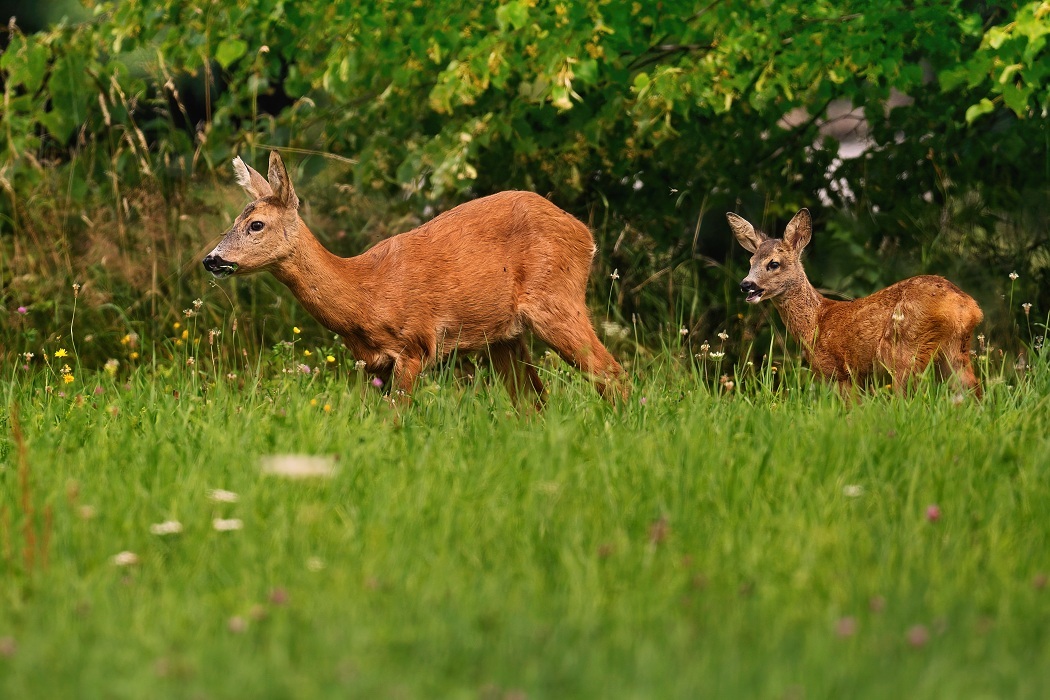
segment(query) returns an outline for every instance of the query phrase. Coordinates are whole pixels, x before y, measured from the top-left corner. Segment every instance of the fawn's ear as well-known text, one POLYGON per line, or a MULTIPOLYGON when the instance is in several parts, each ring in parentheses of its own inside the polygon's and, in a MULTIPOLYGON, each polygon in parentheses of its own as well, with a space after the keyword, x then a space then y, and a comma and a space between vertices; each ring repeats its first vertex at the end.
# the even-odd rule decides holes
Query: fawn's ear
POLYGON ((751 253, 755 252, 763 241, 767 240, 766 236, 760 232, 756 231, 752 224, 734 213, 727 213, 727 218, 734 236, 741 246, 751 253))
POLYGON ((786 227, 783 240, 789 246, 796 251, 800 252, 811 240, 812 232, 812 221, 810 213, 807 209, 803 208, 790 220, 786 227))
POLYGON ((239 156, 233 159, 233 167, 236 180, 239 185, 255 200, 272 195, 273 192, 266 180, 260 173, 244 163, 239 156))
POLYGON ((289 178, 287 170, 280 155, 277 151, 272 151, 270 155, 268 172, 269 184, 273 191, 273 195, 283 206, 293 209, 298 209, 299 201, 295 193, 289 178))

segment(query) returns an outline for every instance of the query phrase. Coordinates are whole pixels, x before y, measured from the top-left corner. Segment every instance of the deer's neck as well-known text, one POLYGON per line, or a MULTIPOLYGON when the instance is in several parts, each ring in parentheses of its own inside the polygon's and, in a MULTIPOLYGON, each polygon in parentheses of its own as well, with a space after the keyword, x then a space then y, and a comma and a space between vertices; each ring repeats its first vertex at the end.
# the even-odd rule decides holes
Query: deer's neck
POLYGON ((342 258, 333 254, 322 245, 304 224, 300 223, 296 251, 272 269, 274 276, 287 286, 302 306, 316 319, 329 329, 344 336, 351 332, 358 319, 363 317, 365 301, 362 297, 367 286, 363 283, 364 271, 357 258, 342 258))
POLYGON ((827 300, 809 283, 808 279, 803 279, 803 283, 788 291, 776 297, 772 301, 789 331, 795 338, 807 348, 811 348, 817 335, 820 312, 827 300))

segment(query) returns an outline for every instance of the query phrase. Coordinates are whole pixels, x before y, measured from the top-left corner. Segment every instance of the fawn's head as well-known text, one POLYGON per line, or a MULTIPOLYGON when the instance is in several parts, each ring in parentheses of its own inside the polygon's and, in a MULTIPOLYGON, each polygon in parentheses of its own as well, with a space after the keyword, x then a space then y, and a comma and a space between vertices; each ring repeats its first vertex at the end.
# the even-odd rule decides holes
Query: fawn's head
POLYGON ((286 168, 279 154, 273 150, 269 160, 268 181, 259 172, 248 166, 238 157, 232 161, 237 181, 253 199, 237 218, 219 243, 203 260, 204 268, 217 277, 249 273, 269 268, 286 258, 294 251, 299 233, 298 199, 291 184, 286 168))
POLYGON ((804 282, 806 278, 800 259, 801 252, 811 239, 812 231, 812 221, 808 209, 801 209, 787 224, 783 239, 774 239, 755 229, 752 224, 734 213, 727 213, 729 224, 739 244, 752 253, 750 272, 739 286, 750 304, 775 297, 804 282))

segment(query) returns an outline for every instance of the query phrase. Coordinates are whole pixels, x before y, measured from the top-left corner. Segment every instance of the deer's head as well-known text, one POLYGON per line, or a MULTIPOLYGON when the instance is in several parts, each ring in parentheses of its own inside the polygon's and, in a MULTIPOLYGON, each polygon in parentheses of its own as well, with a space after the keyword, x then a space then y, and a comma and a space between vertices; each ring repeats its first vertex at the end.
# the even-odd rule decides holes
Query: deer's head
POLYGON ((773 239, 756 230, 751 223, 733 213, 726 214, 730 225, 738 243, 752 254, 750 272, 740 285, 748 303, 757 303, 777 296, 805 281, 805 274, 800 260, 801 252, 811 239, 812 231, 812 221, 808 209, 802 209, 791 219, 786 228, 783 239, 773 239))
POLYGON ((217 277, 249 273, 270 268, 289 256, 294 251, 299 233, 298 201, 281 156, 274 150, 269 159, 268 180, 237 157, 233 161, 236 180, 252 198, 219 243, 203 260, 204 268, 217 277))

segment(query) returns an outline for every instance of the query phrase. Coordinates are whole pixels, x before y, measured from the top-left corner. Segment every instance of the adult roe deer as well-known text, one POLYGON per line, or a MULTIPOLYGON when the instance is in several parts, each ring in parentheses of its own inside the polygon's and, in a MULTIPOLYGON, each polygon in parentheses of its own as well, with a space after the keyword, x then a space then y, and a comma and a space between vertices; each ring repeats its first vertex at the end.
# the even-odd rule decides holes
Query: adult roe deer
POLYGON ((525 386, 543 400, 544 387, 531 361, 523 334, 528 329, 587 376, 605 399, 626 398, 628 391, 622 368, 595 335, 584 299, 595 244, 587 226, 537 194, 519 191, 503 192, 461 204, 414 230, 385 239, 357 257, 341 258, 327 251, 308 229, 298 212, 299 202, 280 154, 271 152, 267 179, 236 157, 233 162, 236 179, 252 198, 216 247, 203 260, 204 268, 217 277, 269 270, 321 324, 340 335, 355 358, 364 362, 367 370, 409 395, 422 368, 454 352, 485 351, 515 402, 525 386))
POLYGON ((799 257, 812 236, 812 221, 808 209, 801 209, 788 223, 782 240, 769 238, 733 212, 726 215, 738 243, 752 254, 750 272, 739 286, 750 304, 770 299, 790 332, 801 343, 807 361, 817 374, 837 381, 842 395, 848 395, 852 382, 862 382, 881 367, 889 371, 896 391, 903 391, 912 377, 924 371, 933 359, 942 380, 954 374, 963 386, 980 398, 981 390, 970 361, 971 336, 984 317, 976 301, 943 277, 926 275, 909 278, 856 301, 838 301, 825 298, 810 284, 799 257))

